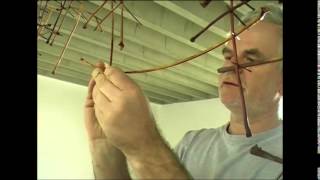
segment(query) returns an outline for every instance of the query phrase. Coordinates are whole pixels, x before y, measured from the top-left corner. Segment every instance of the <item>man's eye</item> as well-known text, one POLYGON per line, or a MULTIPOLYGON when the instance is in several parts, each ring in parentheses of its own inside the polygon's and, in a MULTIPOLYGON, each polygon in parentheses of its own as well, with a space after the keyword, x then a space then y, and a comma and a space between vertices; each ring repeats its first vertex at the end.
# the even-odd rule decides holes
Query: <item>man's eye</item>
POLYGON ((225 56, 224 59, 226 60, 230 60, 232 58, 229 56, 225 56))
POLYGON ((255 60, 255 59, 248 57, 246 57, 246 60, 252 62, 256 61, 255 60))

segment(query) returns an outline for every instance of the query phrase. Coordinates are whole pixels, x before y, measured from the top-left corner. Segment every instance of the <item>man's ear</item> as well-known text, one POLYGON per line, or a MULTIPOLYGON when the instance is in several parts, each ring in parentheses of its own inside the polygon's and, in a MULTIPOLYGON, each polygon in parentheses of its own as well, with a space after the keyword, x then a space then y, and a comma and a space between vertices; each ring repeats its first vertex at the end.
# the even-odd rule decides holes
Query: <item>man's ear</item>
POLYGON ((283 79, 281 75, 277 81, 277 88, 278 88, 276 92, 276 94, 274 98, 274 100, 279 99, 283 96, 283 80, 282 82, 283 79))
POLYGON ((279 89, 279 93, 282 97, 283 95, 283 77, 282 75, 279 79, 279 86, 278 84, 279 89))

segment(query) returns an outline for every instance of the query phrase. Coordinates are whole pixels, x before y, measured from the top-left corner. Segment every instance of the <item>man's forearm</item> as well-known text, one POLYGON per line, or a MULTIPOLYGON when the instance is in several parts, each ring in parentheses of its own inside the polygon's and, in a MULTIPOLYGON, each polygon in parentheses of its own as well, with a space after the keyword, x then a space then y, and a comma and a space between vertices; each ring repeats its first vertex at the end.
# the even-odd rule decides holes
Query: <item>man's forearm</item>
POLYGON ((118 150, 118 149, 111 145, 105 140, 97 140, 94 142, 90 142, 90 148, 94 173, 95 179, 130 179, 130 177, 127 166, 126 159, 122 152, 118 150))
POLYGON ((139 153, 131 155, 126 155, 128 162, 134 173, 137 178, 142 179, 192 179, 184 167, 179 162, 174 154, 165 142, 161 141, 154 146, 147 149, 142 153, 139 153))

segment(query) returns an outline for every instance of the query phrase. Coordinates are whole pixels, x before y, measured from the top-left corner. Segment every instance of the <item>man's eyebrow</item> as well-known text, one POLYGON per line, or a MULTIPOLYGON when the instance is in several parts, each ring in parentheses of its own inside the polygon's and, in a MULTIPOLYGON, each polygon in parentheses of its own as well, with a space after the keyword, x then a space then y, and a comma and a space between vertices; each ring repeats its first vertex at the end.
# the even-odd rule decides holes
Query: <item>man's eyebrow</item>
POLYGON ((232 51, 230 48, 226 47, 225 46, 222 50, 222 54, 230 53, 231 55, 232 51))
POLYGON ((244 52, 245 55, 249 55, 254 56, 261 59, 265 59, 265 55, 260 51, 258 49, 254 48, 255 49, 249 49, 244 51, 244 52))
MULTIPOLYGON (((260 49, 254 48, 252 49, 248 49, 244 51, 244 55, 255 56, 257 58, 261 59, 265 59, 265 55, 260 51, 258 50, 260 49)), ((232 54, 233 52, 233 50, 228 47, 224 47, 222 50, 222 54, 232 54)))

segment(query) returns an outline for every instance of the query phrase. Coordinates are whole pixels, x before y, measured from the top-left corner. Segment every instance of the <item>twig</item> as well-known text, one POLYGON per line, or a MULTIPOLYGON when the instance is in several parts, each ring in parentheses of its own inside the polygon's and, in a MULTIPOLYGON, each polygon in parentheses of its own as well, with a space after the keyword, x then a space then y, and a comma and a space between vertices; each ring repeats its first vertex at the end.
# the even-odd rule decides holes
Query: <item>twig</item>
MULTIPOLYGON (((191 42, 195 42, 196 39, 210 27, 214 24, 219 20, 229 13, 238 8, 247 2, 242 2, 240 3, 227 11, 223 13, 211 22, 203 29, 190 39, 191 42)), ((247 0, 249 1, 251 0, 247 0)))
POLYGON ((139 25, 143 25, 142 24, 135 16, 126 6, 127 5, 123 4, 124 7, 129 14, 137 21, 139 25))
POLYGON ((86 29, 87 28, 87 24, 88 24, 92 17, 95 17, 95 15, 99 10, 103 8, 103 7, 107 2, 109 0, 104 0, 104 1, 91 15, 88 19, 86 23, 84 24, 83 28, 86 29))
MULTIPOLYGON (((277 59, 273 59, 268 61, 259 61, 251 62, 240 64, 239 65, 240 68, 244 68, 254 66, 266 64, 271 63, 282 61, 282 58, 275 58, 277 59)), ((229 71, 233 71, 235 70, 234 66, 231 66, 227 67, 223 67, 218 69, 217 72, 220 73, 224 73, 229 71)))
MULTIPOLYGON (((114 39, 114 14, 113 10, 111 15, 112 21, 112 23, 111 30, 112 28, 111 33, 111 45, 110 54, 110 58, 109 65, 112 66, 113 57, 113 53, 114 39)), ((113 1, 111 1, 111 9, 113 9, 113 1)))
MULTIPOLYGON (((52 12, 49 8, 49 13, 47 17, 46 15, 46 19, 44 25, 41 25, 40 23, 38 31, 37 39, 40 39, 38 38, 43 30, 43 28, 48 28, 46 27, 50 24, 47 24, 49 21, 52 14, 52 12)), ((50 25, 51 27, 51 24, 50 25)))
POLYGON ((78 17, 76 21, 76 23, 73 28, 64 47, 61 54, 60 55, 60 56, 57 63, 56 63, 54 68, 52 72, 52 74, 55 74, 55 72, 58 66, 61 62, 66 49, 67 49, 68 46, 72 36, 73 36, 74 32, 75 32, 76 28, 77 27, 80 20, 80 19, 82 12, 82 6, 80 6, 80 9, 78 17))
MULTIPOLYGON (((55 31, 55 26, 56 28, 57 23, 59 20, 63 10, 63 7, 59 12, 58 16, 55 22, 53 27, 52 32, 46 42, 48 44, 49 43, 52 36, 55 31)), ((63 6, 64 6, 67 0, 65 0, 62 5, 63 6)))
POLYGON ((258 156, 263 158, 268 159, 275 162, 282 164, 283 164, 283 159, 270 153, 263 150, 259 147, 257 146, 259 145, 257 145, 253 146, 250 150, 250 153, 256 156, 258 156))
MULTIPOLYGON (((198 53, 178 61, 178 62, 168 65, 158 67, 149 69, 139 70, 128 71, 125 73, 142 73, 156 71, 169 68, 192 60, 205 54, 219 47, 227 42, 232 38, 230 37, 223 41, 198 53)), ((263 14, 267 11, 265 10, 267 9, 261 8, 261 13, 259 17, 247 26, 243 27, 239 32, 235 34, 236 36, 239 35, 246 30, 258 22, 263 14)))
POLYGON ((50 44, 52 46, 54 41, 57 34, 59 34, 59 30, 60 30, 66 16, 67 16, 67 12, 68 13, 70 8, 73 1, 74 0, 71 0, 68 8, 65 12, 65 14, 64 14, 59 26, 56 32, 56 34, 55 32, 52 40, 50 44))
POLYGON ((240 91, 241 105, 243 116, 244 125, 246 133, 246 137, 251 137, 252 135, 249 125, 249 121, 247 117, 246 105, 243 92, 243 88, 240 87, 242 86, 239 69, 238 63, 239 65, 237 54, 237 49, 236 42, 235 38, 236 38, 235 34, 234 25, 234 21, 233 10, 234 12, 233 4, 233 0, 230 0, 230 8, 229 10, 233 9, 232 12, 231 14, 230 12, 231 33, 231 34, 233 49, 235 56, 235 61, 236 65, 234 65, 235 69, 235 73, 237 78, 237 81, 240 86, 239 91, 240 91))
MULTIPOLYGON (((102 20, 98 23, 96 28, 94 29, 97 30, 97 27, 104 22, 104 21, 109 15, 113 13, 113 11, 119 7, 120 3, 118 4, 117 5, 117 6, 112 9, 111 10, 102 20)), ((112 0, 112 2, 113 2, 113 1, 112 0)))
POLYGON ((124 48, 123 35, 123 23, 124 19, 123 14, 124 7, 123 0, 120 1, 120 2, 122 6, 121 7, 121 30, 120 39, 120 43, 118 45, 120 46, 120 50, 122 50, 124 48))

